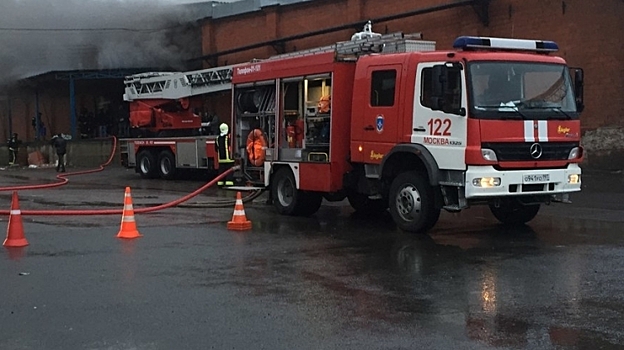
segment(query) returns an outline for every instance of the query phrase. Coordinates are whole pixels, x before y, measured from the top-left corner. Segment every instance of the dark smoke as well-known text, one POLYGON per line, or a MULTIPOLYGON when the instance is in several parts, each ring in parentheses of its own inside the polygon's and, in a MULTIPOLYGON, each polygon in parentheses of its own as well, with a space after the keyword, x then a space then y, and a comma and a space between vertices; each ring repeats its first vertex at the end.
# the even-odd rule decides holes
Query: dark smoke
POLYGON ((200 29, 193 24, 201 17, 196 13, 192 13, 187 6, 180 6, 180 0, 0 0, 0 85, 5 85, 19 79, 49 71, 87 69, 102 69, 148 67, 170 67, 174 69, 186 69, 185 60, 200 55, 200 29))

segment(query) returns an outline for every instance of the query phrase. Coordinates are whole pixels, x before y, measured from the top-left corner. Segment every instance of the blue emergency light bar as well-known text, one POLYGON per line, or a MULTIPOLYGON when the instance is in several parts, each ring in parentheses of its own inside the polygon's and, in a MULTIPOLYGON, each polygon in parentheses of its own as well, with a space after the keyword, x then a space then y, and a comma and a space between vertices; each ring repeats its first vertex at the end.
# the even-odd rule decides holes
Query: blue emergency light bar
POLYGON ((486 37, 460 36, 453 42, 453 47, 457 49, 491 49, 514 50, 528 51, 545 52, 554 52, 559 50, 558 45, 553 41, 545 41, 521 39, 498 38, 486 37))

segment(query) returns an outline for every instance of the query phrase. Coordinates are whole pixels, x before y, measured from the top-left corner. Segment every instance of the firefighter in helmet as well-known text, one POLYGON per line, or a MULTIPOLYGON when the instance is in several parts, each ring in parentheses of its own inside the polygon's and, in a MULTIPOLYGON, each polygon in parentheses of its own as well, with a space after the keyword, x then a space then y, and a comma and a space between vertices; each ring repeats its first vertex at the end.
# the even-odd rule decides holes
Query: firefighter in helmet
MULTIPOLYGON (((231 156, 230 147, 230 143, 229 128, 226 123, 222 123, 219 127, 219 135, 216 140, 215 145, 215 149, 218 154, 219 169, 218 170, 219 175, 230 169, 234 165, 234 161, 231 156)), ((217 182, 218 186, 232 186, 234 185, 232 172, 229 175, 217 182)))

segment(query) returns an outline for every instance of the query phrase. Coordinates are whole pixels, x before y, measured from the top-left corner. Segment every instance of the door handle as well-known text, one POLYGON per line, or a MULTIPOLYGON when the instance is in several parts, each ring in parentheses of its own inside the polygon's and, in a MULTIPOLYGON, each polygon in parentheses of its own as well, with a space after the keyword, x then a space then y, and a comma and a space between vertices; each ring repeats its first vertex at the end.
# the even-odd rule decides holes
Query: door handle
POLYGON ((373 131, 375 128, 371 125, 369 125, 363 128, 365 129, 363 130, 368 131, 373 131))
POLYGON ((413 131, 420 132, 424 132, 427 130, 423 127, 417 127, 419 128, 414 128, 413 131))

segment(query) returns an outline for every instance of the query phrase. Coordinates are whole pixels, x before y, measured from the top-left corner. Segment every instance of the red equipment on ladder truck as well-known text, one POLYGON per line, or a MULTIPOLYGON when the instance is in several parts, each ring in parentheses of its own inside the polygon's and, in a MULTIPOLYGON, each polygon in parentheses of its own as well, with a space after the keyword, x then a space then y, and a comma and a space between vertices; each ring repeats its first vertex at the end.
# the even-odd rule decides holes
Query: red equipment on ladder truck
POLYGON ((243 183, 270 190, 270 197, 279 213, 287 215, 311 215, 319 209, 323 198, 329 201, 348 200, 355 209, 373 213, 389 210, 398 227, 408 232, 425 232, 435 225, 442 209, 454 212, 479 204, 488 205, 495 217, 505 224, 522 224, 534 218, 542 205, 555 201, 568 201, 569 194, 580 190, 582 151, 579 115, 582 109, 583 70, 576 69, 573 75, 562 58, 548 55, 558 49, 556 42, 547 41, 477 37, 458 37, 452 50, 435 50, 435 43, 419 40, 420 36, 398 33, 383 36, 368 29, 348 41, 326 47, 277 56, 235 67, 233 73, 232 143, 242 169, 236 174, 243 183))
POLYGON ((233 65, 188 72, 152 72, 138 74, 126 77, 124 99, 130 106, 130 120, 131 133, 140 138, 120 139, 120 148, 122 164, 129 168, 134 167, 141 176, 146 178, 159 177, 169 179, 174 177, 178 169, 206 169, 211 172, 218 168, 218 160, 214 148, 215 136, 201 135, 200 130, 207 123, 202 123, 200 116, 192 112, 197 103, 192 99, 212 94, 231 91, 231 82, 233 65))

